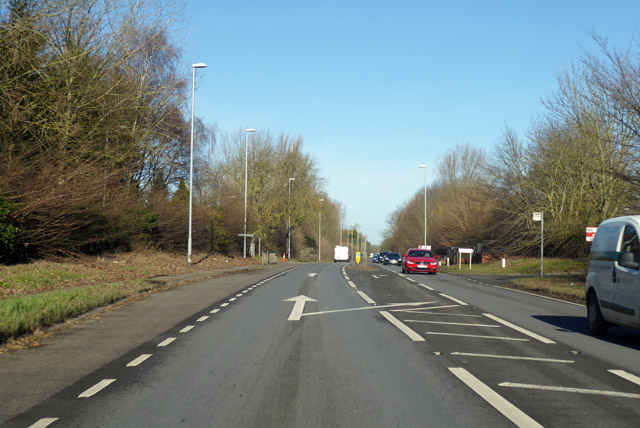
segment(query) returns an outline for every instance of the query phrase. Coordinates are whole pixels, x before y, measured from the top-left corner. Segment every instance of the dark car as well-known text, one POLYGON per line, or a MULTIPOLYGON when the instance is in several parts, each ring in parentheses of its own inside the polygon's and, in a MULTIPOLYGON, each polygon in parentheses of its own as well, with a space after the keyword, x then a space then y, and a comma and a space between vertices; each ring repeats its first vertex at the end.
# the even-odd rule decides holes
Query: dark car
POLYGON ((385 265, 389 264, 396 265, 400 266, 402 260, 401 256, 397 253, 388 252, 385 255, 383 263, 385 265))
POLYGON ((374 263, 378 263, 379 261, 379 255, 378 253, 374 253, 373 257, 373 261, 374 263))
POLYGON ((381 251, 379 254, 378 261, 378 263, 384 263, 384 261, 385 255, 389 252, 385 251, 381 251))

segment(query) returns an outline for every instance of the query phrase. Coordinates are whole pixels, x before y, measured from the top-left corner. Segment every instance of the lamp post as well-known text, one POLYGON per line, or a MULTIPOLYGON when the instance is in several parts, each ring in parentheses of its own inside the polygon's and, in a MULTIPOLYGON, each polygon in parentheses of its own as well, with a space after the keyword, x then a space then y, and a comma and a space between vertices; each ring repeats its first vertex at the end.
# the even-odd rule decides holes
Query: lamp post
POLYGON ((419 169, 420 168, 424 169, 424 245, 426 248, 427 242, 427 216, 426 187, 426 165, 419 165, 419 169))
POLYGON ((191 117, 190 153, 190 164, 189 187, 189 220, 188 243, 188 264, 191 265, 192 261, 192 197, 193 191, 192 187, 193 175, 193 161, 194 131, 194 112, 195 90, 195 72, 197 68, 207 68, 206 64, 202 63, 192 64, 192 94, 191 117))
POLYGON ((322 207, 321 203, 325 200, 322 198, 320 198, 319 201, 320 202, 319 207, 319 227, 318 246, 318 260, 320 263, 321 259, 321 205, 322 207))
POLYGON ((340 216, 340 246, 342 246, 342 222, 344 214, 344 211, 341 211, 340 216))
POLYGON ((292 258, 291 257, 290 248, 290 244, 291 236, 290 238, 291 224, 291 212, 290 214, 291 208, 291 185, 292 181, 296 181, 294 177, 290 177, 288 181, 289 187, 289 193, 288 214, 288 228, 287 245, 287 249, 288 259, 292 258))
POLYGON ((251 128, 247 128, 245 134, 245 172, 244 195, 244 224, 243 243, 244 241, 243 248, 243 258, 246 258, 246 249, 247 227, 247 193, 248 171, 248 134, 251 132, 255 132, 255 129, 251 128))

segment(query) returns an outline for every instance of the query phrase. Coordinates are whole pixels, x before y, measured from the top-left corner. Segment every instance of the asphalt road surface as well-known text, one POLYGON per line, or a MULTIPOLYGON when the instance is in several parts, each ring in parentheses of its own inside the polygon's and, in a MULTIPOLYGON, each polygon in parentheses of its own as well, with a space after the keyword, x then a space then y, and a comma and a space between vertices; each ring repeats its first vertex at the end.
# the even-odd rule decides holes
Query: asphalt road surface
POLYGON ((233 294, 202 309, 144 343, 137 346, 7 422, 10 427, 372 427, 545 426, 637 426, 640 414, 640 333, 615 327, 606 340, 587 336, 583 307, 447 275, 401 275, 397 267, 348 267, 343 264, 303 264, 248 284, 233 294))

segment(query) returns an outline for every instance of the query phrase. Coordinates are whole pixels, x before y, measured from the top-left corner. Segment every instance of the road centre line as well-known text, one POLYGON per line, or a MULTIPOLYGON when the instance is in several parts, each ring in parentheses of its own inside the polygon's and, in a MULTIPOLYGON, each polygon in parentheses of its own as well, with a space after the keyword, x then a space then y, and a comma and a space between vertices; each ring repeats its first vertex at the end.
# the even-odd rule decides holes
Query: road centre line
POLYGON ((346 275, 344 275, 345 280, 350 281, 350 277, 346 275))
POLYGON ((465 302, 448 295, 443 293, 439 293, 439 295, 457 303, 464 306, 469 305, 465 302))
POLYGON ((493 320, 513 329, 519 332, 542 342, 548 344, 556 344, 553 340, 549 339, 523 328, 511 323, 496 316, 488 313, 484 313, 483 315, 493 320))
POLYGON ((506 417, 517 426, 523 428, 542 428, 542 426, 518 408, 504 398, 463 368, 449 367, 448 369, 460 380, 464 383, 483 399, 506 417))
POLYGON ((640 377, 634 375, 627 372, 623 370, 608 370, 608 373, 609 372, 633 383, 640 385, 640 377))
POLYGON ((421 341, 426 341, 423 337, 406 325, 392 315, 386 311, 380 311, 378 312, 397 328, 410 338, 411 340, 416 342, 421 341))
POLYGON ((414 279, 410 278, 406 278, 408 281, 416 283, 417 281, 414 279))
POLYGON ((230 297, 229 302, 233 302, 238 299, 234 297, 235 298, 231 298, 230 297))
POLYGON ((153 355, 151 354, 141 354, 141 355, 127 364, 126 367, 135 367, 139 365, 147 359, 151 357, 153 355))
POLYGON ((509 340, 507 341, 529 341, 529 339, 518 338, 514 338, 498 336, 479 335, 463 334, 457 333, 435 332, 425 332, 425 334, 432 335, 454 336, 461 337, 479 338, 484 339, 509 340))
POLYGON ((47 427, 54 422, 60 419, 58 418, 43 418, 38 421, 27 428, 45 428, 47 427))
POLYGON ((614 391, 598 390, 578 388, 551 386, 505 382, 499 384, 499 386, 513 388, 519 388, 561 392, 568 392, 582 394, 599 395, 628 398, 640 399, 640 394, 618 392, 614 391))
POLYGON ((353 289, 357 289, 357 287, 352 281, 348 281, 348 283, 353 289))
POLYGON ((435 289, 425 284, 419 283, 418 284, 418 285, 424 288, 425 288, 430 291, 435 291, 435 289))
POLYGON ((462 352, 452 352, 451 355, 466 356, 488 358, 504 359, 517 360, 521 360, 542 362, 559 363, 566 363, 568 364, 576 362, 573 360, 549 359, 532 357, 514 356, 504 355, 486 354, 468 353, 462 352))
POLYGON ((210 317, 208 316, 202 316, 196 320, 198 322, 202 322, 208 319, 210 317))
POLYGON ((224 303, 219 306, 223 307, 226 307, 230 304, 228 303, 224 303))
POLYGON ((157 347, 163 347, 167 346, 177 339, 175 337, 171 337, 166 339, 157 345, 157 347))
POLYGON ((183 328, 183 329, 178 332, 180 333, 185 333, 191 330, 196 327, 193 325, 189 325, 183 328))
POLYGON ((239 294, 238 294, 234 297, 238 298, 243 296, 243 294, 241 293, 239 294))
POLYGON ((104 379, 98 383, 85 391, 78 396, 78 398, 87 398, 91 397, 99 392, 103 389, 110 385, 112 383, 116 381, 116 379, 104 379))
POLYGON ((305 313, 301 315, 303 316, 316 315, 320 315, 336 313, 366 310, 374 309, 378 310, 382 308, 386 308, 404 306, 419 306, 427 304, 431 304, 435 302, 419 302, 415 303, 397 303, 393 304, 381 305, 374 307, 369 306, 363 307, 345 309, 324 311, 312 313, 305 313))
POLYGON ((213 310, 209 312, 212 314, 214 314, 220 311, 220 310, 219 308, 215 308, 217 309, 213 309, 213 310))
POLYGON ((376 302, 373 300, 367 295, 362 291, 357 291, 357 295, 358 294, 368 303, 374 305, 376 305, 376 302))
POLYGON ((501 326, 497 325, 480 324, 470 323, 464 323, 448 322, 438 321, 418 320, 403 320, 406 322, 422 323, 437 324, 447 325, 466 326, 483 327, 494 328, 498 328, 501 326))

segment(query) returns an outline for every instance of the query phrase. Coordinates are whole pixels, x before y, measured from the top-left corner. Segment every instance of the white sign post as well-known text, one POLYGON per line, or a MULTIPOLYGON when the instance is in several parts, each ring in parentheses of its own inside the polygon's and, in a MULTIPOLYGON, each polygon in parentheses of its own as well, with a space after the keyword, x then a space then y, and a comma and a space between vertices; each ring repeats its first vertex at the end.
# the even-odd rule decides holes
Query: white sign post
POLYGON ((543 212, 534 212, 533 215, 533 221, 535 222, 540 221, 541 223, 541 268, 540 272, 542 278, 543 276, 543 233, 544 217, 543 212))
POLYGON ((458 250, 459 256, 458 254, 459 264, 459 270, 461 270, 461 254, 469 254, 469 267, 471 270, 472 262, 472 255, 474 251, 472 248, 459 248, 458 250))

